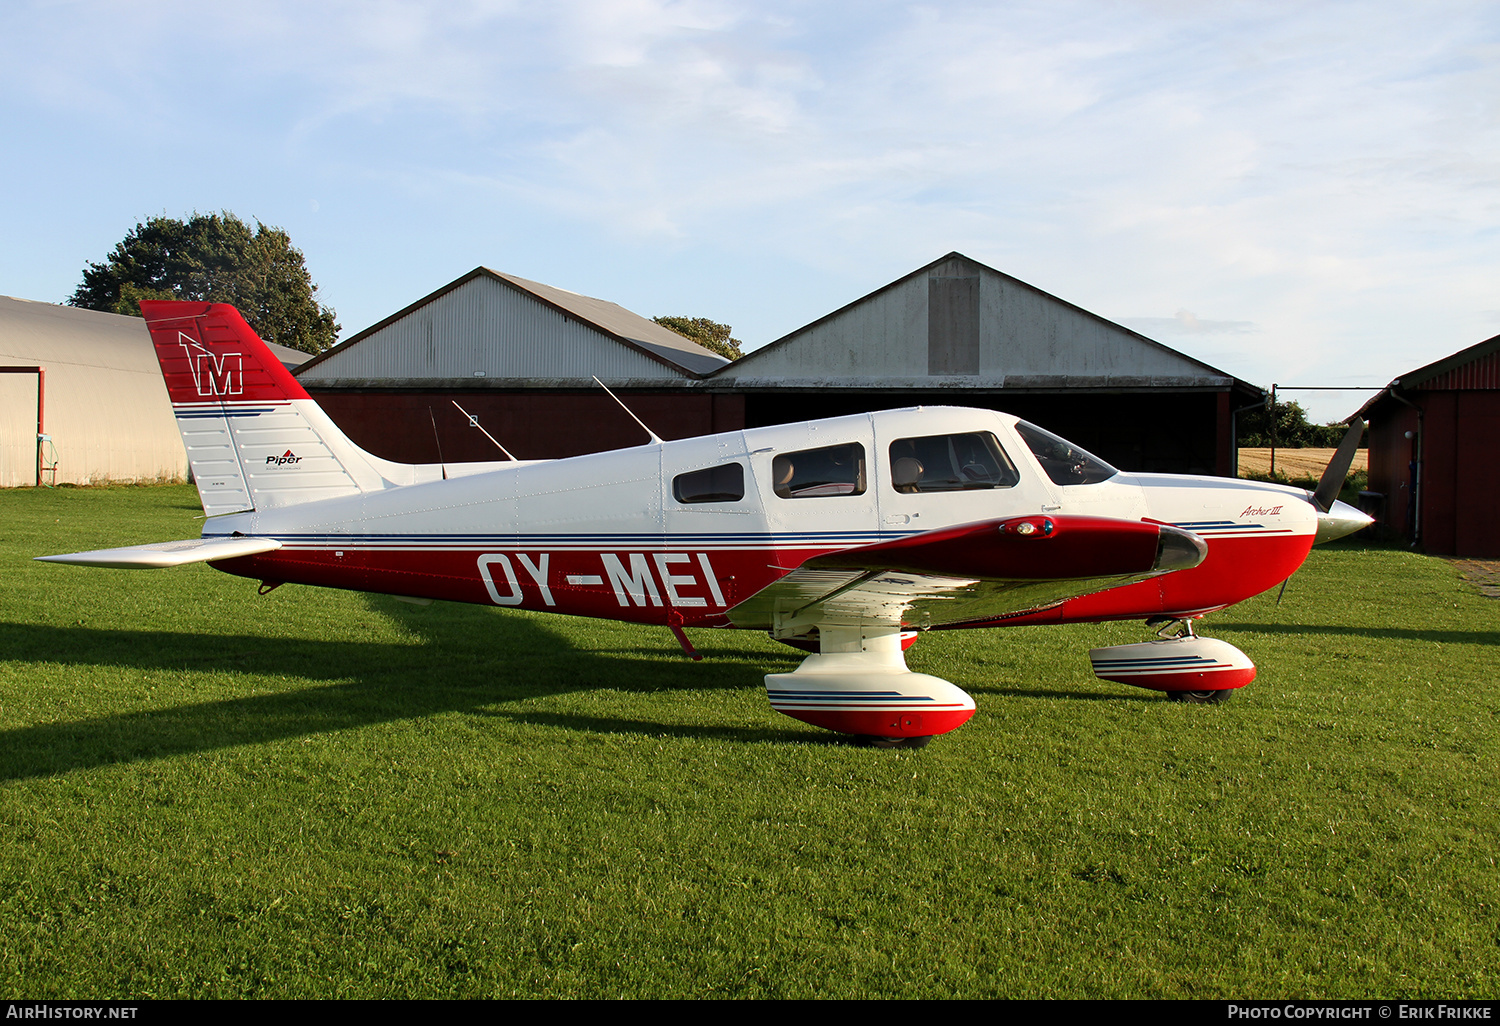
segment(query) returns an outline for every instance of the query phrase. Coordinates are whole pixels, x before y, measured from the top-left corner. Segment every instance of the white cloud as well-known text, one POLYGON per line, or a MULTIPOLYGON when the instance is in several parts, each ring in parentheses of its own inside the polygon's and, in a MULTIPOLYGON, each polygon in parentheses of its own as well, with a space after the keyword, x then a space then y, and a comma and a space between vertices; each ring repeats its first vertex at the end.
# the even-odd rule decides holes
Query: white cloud
POLYGON ((1127 318, 1123 323, 1149 336, 1221 334, 1244 334, 1260 330, 1252 321, 1225 321, 1200 319, 1195 313, 1180 308, 1172 318, 1148 317, 1127 318))
POLYGON ((739 337, 761 342, 955 248, 1109 317, 1174 335, 1187 350, 1253 381, 1308 375, 1387 377, 1492 334, 1500 210, 1500 11, 1482 2, 1187 5, 1170 2, 957 3, 610 0, 193 4, 172 0, 124 5, 90 2, 9 4, 0 15, 0 119, 17 151, 37 155, 0 181, 36 202, 4 216, 6 235, 39 240, 5 275, 35 275, 56 258, 64 282, 139 216, 231 205, 276 224, 312 215, 350 295, 333 297, 356 325, 390 312, 392 281, 451 277, 481 259, 536 276, 556 266, 562 287, 656 280, 733 307, 739 337), (385 247, 397 251, 383 277, 370 269, 385 247), (809 308, 812 283, 828 295, 821 309, 809 308))

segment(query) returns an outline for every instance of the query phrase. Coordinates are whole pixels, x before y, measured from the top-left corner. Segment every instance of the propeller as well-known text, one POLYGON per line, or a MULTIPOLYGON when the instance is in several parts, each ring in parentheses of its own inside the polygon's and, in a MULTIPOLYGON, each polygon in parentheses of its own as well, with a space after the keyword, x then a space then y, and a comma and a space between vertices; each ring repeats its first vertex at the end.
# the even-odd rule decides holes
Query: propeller
MULTIPOLYGON (((1325 470, 1309 500, 1319 511, 1319 525, 1314 544, 1338 538, 1358 530, 1373 522, 1370 517, 1336 500, 1348 475, 1365 429, 1365 423, 1357 418, 1351 422, 1347 432, 1325 470), (1341 507, 1337 512, 1333 510, 1336 503, 1341 507)), ((1278 607, 1291 577, 1283 581, 1276 600, 1278 607)))
POLYGON ((1365 423, 1356 417, 1351 423, 1349 429, 1324 472, 1311 500, 1321 513, 1328 513, 1336 500, 1348 475, 1365 429, 1365 423))

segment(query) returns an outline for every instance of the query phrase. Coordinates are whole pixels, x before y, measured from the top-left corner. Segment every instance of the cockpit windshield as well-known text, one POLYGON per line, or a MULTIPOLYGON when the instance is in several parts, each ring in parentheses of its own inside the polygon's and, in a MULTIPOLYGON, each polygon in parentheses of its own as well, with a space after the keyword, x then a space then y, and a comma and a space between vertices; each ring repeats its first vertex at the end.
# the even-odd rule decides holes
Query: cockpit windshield
POLYGON ((1044 471, 1056 485, 1084 485, 1102 482, 1116 475, 1118 471, 1101 459, 1058 436, 1025 421, 1018 421, 1015 426, 1017 431, 1036 457, 1044 471))

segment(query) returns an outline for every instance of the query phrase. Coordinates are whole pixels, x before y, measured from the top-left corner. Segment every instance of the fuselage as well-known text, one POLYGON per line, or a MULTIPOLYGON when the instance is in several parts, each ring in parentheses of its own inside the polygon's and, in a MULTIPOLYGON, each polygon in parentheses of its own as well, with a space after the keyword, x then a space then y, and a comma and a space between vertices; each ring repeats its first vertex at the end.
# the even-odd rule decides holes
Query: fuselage
POLYGON ((1303 562, 1318 528, 1317 512, 1297 489, 1217 478, 1115 473, 1095 482, 1055 457, 1073 450, 1037 452, 1008 414, 964 408, 919 408, 752 429, 544 462, 503 464, 489 470, 378 491, 211 518, 203 534, 267 536, 282 542, 279 551, 215 562, 220 569, 251 578, 679 626, 733 626, 726 611, 816 555, 968 523, 1029 514, 1075 514, 1171 524, 1199 534, 1210 552, 1202 565, 1005 619, 1004 623, 1067 622, 1203 613, 1240 601, 1283 581, 1303 562))

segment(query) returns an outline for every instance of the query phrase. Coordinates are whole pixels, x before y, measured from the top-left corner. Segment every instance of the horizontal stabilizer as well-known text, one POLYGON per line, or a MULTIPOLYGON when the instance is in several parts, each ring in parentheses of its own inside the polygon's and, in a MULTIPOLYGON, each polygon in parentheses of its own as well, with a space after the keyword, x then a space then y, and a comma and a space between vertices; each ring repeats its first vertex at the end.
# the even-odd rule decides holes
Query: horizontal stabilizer
POLYGON ((246 556, 272 551, 281 547, 281 542, 268 538, 242 537, 215 537, 156 543, 127 547, 48 556, 33 557, 41 561, 87 566, 115 568, 160 568, 246 556))

